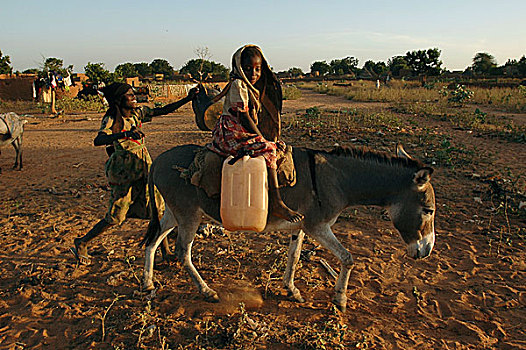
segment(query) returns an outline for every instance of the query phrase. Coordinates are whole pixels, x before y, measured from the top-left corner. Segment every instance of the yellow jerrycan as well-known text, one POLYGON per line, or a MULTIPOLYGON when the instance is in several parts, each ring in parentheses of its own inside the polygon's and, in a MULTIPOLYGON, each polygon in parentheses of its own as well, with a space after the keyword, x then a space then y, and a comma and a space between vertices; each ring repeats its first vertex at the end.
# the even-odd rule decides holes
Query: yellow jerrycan
POLYGON ((251 158, 247 154, 231 165, 228 162, 234 158, 230 156, 224 161, 222 169, 220 214, 224 228, 230 231, 235 231, 239 230, 261 232, 265 227, 267 222, 268 206, 268 189, 267 170, 265 161, 262 156, 251 158))

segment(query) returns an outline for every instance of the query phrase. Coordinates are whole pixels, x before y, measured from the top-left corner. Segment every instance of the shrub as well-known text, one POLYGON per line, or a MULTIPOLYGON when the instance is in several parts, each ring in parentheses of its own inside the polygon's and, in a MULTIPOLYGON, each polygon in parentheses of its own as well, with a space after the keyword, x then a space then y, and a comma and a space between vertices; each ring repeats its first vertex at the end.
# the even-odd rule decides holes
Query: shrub
POLYGON ((473 98, 474 93, 473 92, 462 85, 456 84, 454 89, 449 92, 449 96, 448 101, 454 103, 460 104, 461 105, 466 102, 472 98, 473 98))
POLYGON ((56 101, 56 109, 61 110, 65 113, 80 112, 103 112, 106 108, 98 96, 88 96, 87 100, 72 98, 66 98, 60 99, 56 101))
POLYGON ((291 86, 287 86, 283 87, 283 99, 286 100, 294 100, 300 98, 302 95, 301 91, 294 85, 289 85, 291 86))

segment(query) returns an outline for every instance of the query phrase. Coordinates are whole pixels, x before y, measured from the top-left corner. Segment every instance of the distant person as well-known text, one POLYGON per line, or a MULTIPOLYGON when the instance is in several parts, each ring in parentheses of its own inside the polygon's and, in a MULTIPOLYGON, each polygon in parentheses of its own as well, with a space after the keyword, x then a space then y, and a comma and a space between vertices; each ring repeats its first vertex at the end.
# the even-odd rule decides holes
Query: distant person
MULTIPOLYGON (((105 217, 101 220, 85 235, 74 240, 74 246, 70 249, 81 264, 87 264, 91 261, 88 256, 87 248, 90 241, 111 227, 120 224, 128 217, 149 219, 148 200, 148 190, 147 183, 148 172, 152 162, 144 141, 144 134, 141 129, 142 123, 151 121, 153 117, 167 114, 173 112, 193 99, 197 92, 196 88, 191 89, 185 98, 160 108, 139 107, 133 89, 130 85, 122 83, 114 83, 103 88, 102 91, 109 107, 102 120, 101 127, 94 141, 95 146, 107 146, 109 157, 105 165, 105 172, 111 191, 108 211, 105 217)), ((155 199, 161 213, 165 203, 160 197, 155 199)))
POLYGON ((233 57, 231 77, 234 79, 226 96, 222 114, 213 131, 213 142, 207 145, 209 149, 223 156, 231 155, 236 157, 248 152, 252 157, 263 156, 265 160, 268 172, 270 207, 271 214, 290 222, 298 222, 303 219, 303 215, 287 207, 280 195, 277 174, 277 152, 278 148, 285 150, 285 144, 277 139, 280 135, 280 115, 282 104, 282 93, 280 83, 265 59, 260 48, 254 45, 247 45, 237 50, 233 57))

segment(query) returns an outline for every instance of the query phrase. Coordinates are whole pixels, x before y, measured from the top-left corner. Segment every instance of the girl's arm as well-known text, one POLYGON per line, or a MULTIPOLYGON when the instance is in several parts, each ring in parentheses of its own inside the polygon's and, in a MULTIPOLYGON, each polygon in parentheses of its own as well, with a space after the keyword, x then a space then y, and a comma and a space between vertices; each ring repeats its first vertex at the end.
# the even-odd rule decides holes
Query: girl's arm
POLYGON ((152 117, 155 116, 163 115, 168 114, 173 112, 182 106, 189 102, 195 97, 198 92, 198 88, 193 88, 189 91, 188 95, 180 100, 170 104, 164 106, 159 108, 153 108, 152 112, 152 117))
MULTIPOLYGON (((253 119, 250 116, 248 112, 236 112, 239 113, 239 114, 242 126, 250 132, 257 134, 259 136, 263 137, 262 133, 261 133, 253 119)), ((236 113, 231 110, 228 111, 231 113, 236 113)))
POLYGON ((130 138, 136 140, 140 139, 145 136, 142 132, 134 127, 128 131, 110 134, 107 134, 103 132, 99 132, 94 140, 94 146, 111 145, 115 141, 125 138, 130 138))

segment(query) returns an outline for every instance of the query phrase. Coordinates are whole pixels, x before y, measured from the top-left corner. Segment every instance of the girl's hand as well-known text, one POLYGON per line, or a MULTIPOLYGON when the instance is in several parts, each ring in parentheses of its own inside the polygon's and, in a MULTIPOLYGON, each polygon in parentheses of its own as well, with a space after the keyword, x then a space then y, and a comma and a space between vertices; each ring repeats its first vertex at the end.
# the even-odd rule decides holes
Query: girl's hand
POLYGON ((195 98, 199 92, 199 88, 197 87, 195 87, 189 90, 187 98, 191 100, 195 98))
POLYGON ((140 129, 138 129, 134 126, 130 129, 132 130, 126 131, 124 133, 124 137, 133 139, 134 140, 139 140, 146 136, 145 135, 140 129))

